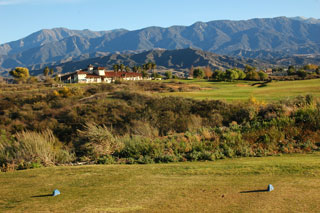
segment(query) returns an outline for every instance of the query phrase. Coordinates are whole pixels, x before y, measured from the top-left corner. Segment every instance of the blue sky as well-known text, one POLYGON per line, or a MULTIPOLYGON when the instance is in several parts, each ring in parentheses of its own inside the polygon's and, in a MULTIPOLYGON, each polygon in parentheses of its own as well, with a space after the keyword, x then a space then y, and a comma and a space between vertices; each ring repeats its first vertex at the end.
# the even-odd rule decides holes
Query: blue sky
POLYGON ((320 19, 320 0, 0 0, 0 44, 22 38, 32 33, 42 29, 48 29, 56 27, 64 27, 72 29, 108 30, 122 28, 131 30, 143 28, 149 26, 159 26, 166 27, 174 25, 190 25, 197 21, 208 21, 225 19, 234 20, 246 20, 252 18, 268 18, 280 16, 285 16, 292 17, 297 16, 312 17, 320 19))

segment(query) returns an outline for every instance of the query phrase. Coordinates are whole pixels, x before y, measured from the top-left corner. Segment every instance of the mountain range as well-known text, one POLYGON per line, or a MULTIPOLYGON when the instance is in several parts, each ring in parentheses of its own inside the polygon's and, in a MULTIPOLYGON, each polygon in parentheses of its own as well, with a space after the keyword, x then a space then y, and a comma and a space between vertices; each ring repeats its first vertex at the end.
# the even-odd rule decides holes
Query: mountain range
MULTIPOLYGON (((258 59, 270 63, 277 63, 276 61, 282 58, 286 58, 301 54, 315 55, 320 54, 320 20, 316 19, 308 19, 301 17, 288 18, 286 17, 279 17, 275 18, 255 19, 241 21, 235 21, 225 20, 206 22, 197 22, 190 26, 174 26, 166 28, 158 27, 150 27, 132 31, 121 29, 106 31, 74 30, 63 28, 58 28, 41 30, 30 35, 22 39, 0 45, 0 69, 6 71, 18 66, 25 66, 34 69, 40 69, 47 65, 56 66, 70 62, 81 61, 99 57, 120 57, 126 54, 124 61, 128 60, 130 61, 134 54, 148 54, 148 51, 158 49, 158 52, 165 51, 160 49, 171 50, 184 49, 189 48, 224 55, 223 57, 229 57, 229 61, 244 61, 249 60, 244 58, 258 59), (236 57, 237 59, 231 59, 230 57, 236 57)), ((174 51, 167 51, 167 53, 174 53, 174 51)))

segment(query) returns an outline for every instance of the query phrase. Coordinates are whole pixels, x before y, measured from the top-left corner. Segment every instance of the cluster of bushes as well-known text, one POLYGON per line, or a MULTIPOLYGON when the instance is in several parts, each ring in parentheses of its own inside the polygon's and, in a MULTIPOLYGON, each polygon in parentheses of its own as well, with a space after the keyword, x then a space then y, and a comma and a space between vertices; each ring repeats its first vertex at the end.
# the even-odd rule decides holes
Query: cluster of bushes
POLYGON ((253 80, 257 81, 260 80, 262 81, 268 79, 268 74, 264 73, 266 72, 260 71, 258 72, 254 70, 246 71, 246 72, 240 69, 228 69, 224 72, 225 71, 216 70, 213 72, 212 79, 220 81, 225 81, 244 80, 253 80))
POLYGON ((130 82, 117 85, 91 85, 79 86, 50 90, 46 92, 28 91, 19 94, 5 93, 0 94, 0 129, 2 130, 0 140, 0 164, 4 170, 28 168, 61 164, 80 161, 99 163, 142 163, 207 160, 213 160, 227 157, 254 156, 261 156, 281 153, 302 152, 307 152, 319 149, 320 131, 320 104, 311 96, 299 97, 289 101, 270 104, 260 103, 253 98, 244 103, 230 103, 214 100, 197 100, 174 97, 160 97, 144 91, 154 91, 155 87, 161 91, 170 89, 169 84, 139 82, 135 83, 130 82))
POLYGON ((308 64, 304 66, 295 66, 291 65, 286 68, 280 67, 274 68, 273 67, 272 72, 277 73, 282 75, 280 76, 270 76, 271 81, 272 80, 289 81, 298 80, 311 79, 320 78, 320 74, 319 67, 320 66, 312 64, 308 64))
POLYGON ((268 78, 268 74, 267 74, 263 71, 256 71, 256 69, 250 66, 246 66, 244 70, 236 68, 232 69, 228 69, 225 71, 217 70, 211 71, 210 67, 202 68, 201 67, 194 69, 192 67, 191 74, 196 78, 205 78, 214 80, 219 81, 224 81, 245 80, 252 80, 256 81, 261 80, 267 80, 268 78))
POLYGON ((258 157, 286 153, 309 152, 318 149, 320 144, 315 143, 311 136, 304 140, 305 135, 301 130, 294 128, 294 123, 292 119, 282 118, 278 119, 273 119, 269 122, 262 125, 253 124, 252 129, 248 130, 249 126, 245 127, 234 122, 227 127, 215 127, 213 128, 205 127, 192 131, 187 131, 180 134, 174 133, 164 137, 156 137, 140 135, 113 136, 108 128, 90 124, 88 128, 82 133, 81 146, 78 150, 82 152, 77 154, 84 161, 91 161, 102 164, 123 163, 130 164, 137 163, 142 164, 193 161, 213 161, 218 159, 238 157, 258 157))
POLYGON ((247 65, 242 69, 237 68, 229 69, 225 71, 217 70, 212 71, 210 67, 199 67, 195 68, 191 67, 189 74, 195 78, 203 78, 210 79, 218 81, 223 81, 246 80, 254 81, 277 80, 298 80, 319 78, 320 76, 319 65, 309 64, 298 68, 291 65, 287 68, 286 72, 284 68, 273 68, 271 72, 282 72, 284 76, 270 76, 262 70, 259 71, 254 67, 247 65))

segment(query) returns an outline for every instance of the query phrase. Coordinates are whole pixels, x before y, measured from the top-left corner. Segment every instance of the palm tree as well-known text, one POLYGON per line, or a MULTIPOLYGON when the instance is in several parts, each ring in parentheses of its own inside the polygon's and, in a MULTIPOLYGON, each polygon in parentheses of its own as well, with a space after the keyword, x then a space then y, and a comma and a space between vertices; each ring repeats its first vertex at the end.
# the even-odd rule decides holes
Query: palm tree
POLYGON ((141 68, 143 67, 139 66, 137 68, 137 72, 140 73, 141 73, 143 69, 141 68))
POLYGON ((147 69, 148 71, 152 69, 153 65, 153 63, 152 62, 148 62, 147 65, 147 69))
POLYGON ((142 65, 142 69, 145 71, 148 71, 148 64, 147 63, 142 65))
POLYGON ((156 69, 157 65, 154 63, 152 63, 152 67, 151 67, 153 70, 156 69))
POLYGON ((50 75, 53 75, 54 73, 54 69, 52 67, 50 70, 50 75))
POLYGON ((134 72, 137 72, 138 71, 138 67, 134 65, 132 68, 133 73, 134 72))
POLYGON ((114 64, 113 67, 114 72, 118 72, 119 68, 119 65, 118 64, 114 64))
POLYGON ((125 69, 126 72, 130 72, 131 70, 129 66, 126 66, 125 69))
POLYGON ((120 64, 119 69, 120 67, 120 69, 122 72, 125 68, 124 64, 120 64))

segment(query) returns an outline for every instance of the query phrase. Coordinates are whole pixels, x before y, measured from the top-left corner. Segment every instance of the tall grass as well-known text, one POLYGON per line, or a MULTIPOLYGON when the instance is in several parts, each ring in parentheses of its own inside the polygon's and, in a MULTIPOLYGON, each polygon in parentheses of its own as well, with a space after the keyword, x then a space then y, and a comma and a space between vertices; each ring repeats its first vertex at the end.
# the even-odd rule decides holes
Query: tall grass
POLYGON ((81 146, 80 148, 88 157, 89 155, 92 160, 97 160, 100 156, 113 154, 116 150, 120 148, 122 144, 117 139, 106 126, 99 126, 93 122, 88 122, 90 123, 87 123, 84 130, 78 130, 80 138, 80 142, 81 146))
POLYGON ((62 163, 66 163, 73 160, 73 155, 68 151, 62 145, 56 138, 51 130, 46 130, 39 133, 30 131, 24 131, 20 132, 15 135, 14 139, 9 139, 2 136, 0 147, 0 162, 3 166, 4 169, 10 165, 14 165, 13 167, 21 168, 26 168, 44 166, 50 166, 62 163))

